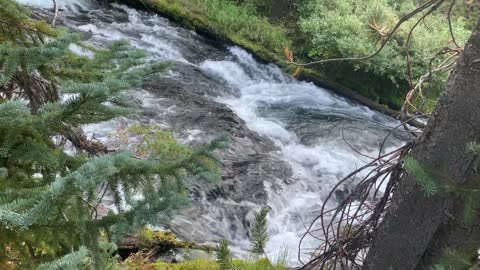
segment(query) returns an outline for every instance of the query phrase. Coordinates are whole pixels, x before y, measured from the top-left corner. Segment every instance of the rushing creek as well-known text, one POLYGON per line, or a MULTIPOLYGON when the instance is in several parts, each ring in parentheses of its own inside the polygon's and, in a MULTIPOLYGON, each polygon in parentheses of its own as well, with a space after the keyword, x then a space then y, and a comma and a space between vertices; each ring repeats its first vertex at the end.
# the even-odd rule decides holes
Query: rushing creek
MULTIPOLYGON (((204 243, 227 239, 238 256, 246 256, 249 245, 249 226, 254 212, 264 205, 270 206, 268 255, 274 257, 286 251, 289 264, 297 265, 298 242, 307 225, 312 221, 330 190, 340 179, 367 162, 368 158, 358 154, 352 148, 368 155, 377 155, 384 138, 399 122, 309 83, 298 81, 271 64, 261 64, 240 47, 224 47, 173 24, 166 19, 149 12, 136 10, 122 6, 105 6, 78 0, 64 1, 60 14, 71 28, 84 33, 92 44, 102 47, 115 40, 127 39, 134 47, 148 51, 151 61, 172 61, 169 70, 148 81, 143 89, 132 90, 132 94, 138 102, 140 109, 138 116, 85 127, 86 132, 108 144, 110 135, 120 124, 143 123, 157 125, 172 132, 180 142, 193 146, 206 142, 223 133, 228 133, 234 138, 231 147, 218 155, 222 160, 223 176, 219 183, 191 183, 191 206, 181 212, 167 227, 184 239, 204 243)), ((404 131, 393 132, 386 143, 386 149, 398 146, 406 139, 404 131)), ((306 253, 319 242, 312 236, 302 247, 306 253)), ((31 5, 51 5, 49 0, 22 0, 31 5)))

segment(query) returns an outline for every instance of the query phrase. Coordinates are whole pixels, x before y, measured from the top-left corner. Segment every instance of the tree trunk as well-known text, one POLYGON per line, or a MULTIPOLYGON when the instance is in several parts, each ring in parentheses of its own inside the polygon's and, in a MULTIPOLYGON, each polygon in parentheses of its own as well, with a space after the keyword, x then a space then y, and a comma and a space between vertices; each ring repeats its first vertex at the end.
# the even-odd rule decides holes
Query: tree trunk
MULTIPOLYGON (((480 241, 480 226, 478 220, 472 225, 463 224, 463 212, 465 204, 453 195, 444 193, 429 197, 420 189, 413 176, 403 173, 399 186, 393 197, 392 203, 385 217, 376 234, 375 239, 364 263, 363 270, 400 270, 429 269, 443 254, 444 248, 454 249, 468 245, 470 241, 480 241)), ((480 22, 474 30, 456 67, 449 79, 443 94, 423 134, 411 152, 411 156, 422 163, 440 170, 446 166, 448 179, 454 183, 462 183, 476 175, 476 161, 474 156, 465 150, 465 144, 480 139, 480 22)))

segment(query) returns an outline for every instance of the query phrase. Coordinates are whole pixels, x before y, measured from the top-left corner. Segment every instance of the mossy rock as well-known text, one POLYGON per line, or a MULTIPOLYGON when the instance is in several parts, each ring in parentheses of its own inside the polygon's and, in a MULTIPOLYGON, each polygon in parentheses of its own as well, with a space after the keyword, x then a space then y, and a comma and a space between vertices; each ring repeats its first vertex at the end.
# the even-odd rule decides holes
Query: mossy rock
POLYGON ((188 261, 180 263, 174 264, 175 263, 156 262, 152 264, 154 266, 156 270, 220 270, 220 268, 217 262, 216 261, 208 260, 191 260, 193 261, 188 261))
POLYGON ((146 228, 141 230, 137 233, 137 238, 139 239, 140 243, 139 242, 140 247, 144 247, 159 246, 163 250, 168 250, 176 248, 192 248, 195 246, 194 243, 181 241, 177 239, 176 235, 174 233, 166 231, 154 231, 150 229, 146 228))
MULTIPOLYGON (((186 261, 181 263, 167 263, 159 261, 152 264, 155 270, 220 270, 220 265, 214 260, 210 260, 201 259, 197 260, 186 261)), ((278 266, 274 268, 266 258, 262 258, 254 262, 250 262, 245 260, 237 259, 232 259, 232 267, 237 270, 264 270, 285 269, 284 267, 278 266)))

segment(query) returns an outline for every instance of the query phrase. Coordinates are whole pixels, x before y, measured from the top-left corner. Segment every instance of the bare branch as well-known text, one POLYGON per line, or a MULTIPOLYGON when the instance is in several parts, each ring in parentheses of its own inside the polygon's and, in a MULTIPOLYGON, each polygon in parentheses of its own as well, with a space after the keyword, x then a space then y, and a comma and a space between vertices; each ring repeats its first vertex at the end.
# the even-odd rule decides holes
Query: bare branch
POLYGON ((59 9, 58 6, 57 0, 52 0, 53 2, 54 15, 51 23, 52 27, 55 26, 56 21, 58 14, 59 9))
POLYGON ((452 2, 449 8, 447 16, 449 28, 450 34, 453 42, 456 47, 461 47, 457 42, 455 38, 455 36, 453 30, 451 19, 452 15, 452 11, 454 6, 456 2, 456 0, 452 0, 452 2))
POLYGON ((441 0, 434 5, 433 5, 431 9, 423 15, 421 17, 413 26, 410 30, 407 39, 406 48, 407 58, 406 56, 407 62, 407 72, 410 85, 411 86, 413 87, 412 73, 410 57, 410 47, 412 35, 417 26, 429 15, 445 2, 445 0, 441 0))
POLYGON ((301 244, 308 235, 318 232, 322 234, 320 244, 312 255, 312 259, 301 269, 360 269, 362 259, 373 238, 372 232, 377 228, 386 208, 389 204, 392 193, 397 184, 402 171, 401 161, 411 148, 412 144, 408 144, 373 160, 369 163, 353 172, 341 180, 330 192, 323 204, 320 213, 309 226, 301 239, 298 252, 301 253, 301 244), (335 207, 327 210, 326 206, 329 204, 336 189, 348 181, 354 180, 357 175, 366 170, 370 171, 358 183, 356 187, 345 200, 335 207), (384 191, 380 192, 384 183, 387 183, 384 191))

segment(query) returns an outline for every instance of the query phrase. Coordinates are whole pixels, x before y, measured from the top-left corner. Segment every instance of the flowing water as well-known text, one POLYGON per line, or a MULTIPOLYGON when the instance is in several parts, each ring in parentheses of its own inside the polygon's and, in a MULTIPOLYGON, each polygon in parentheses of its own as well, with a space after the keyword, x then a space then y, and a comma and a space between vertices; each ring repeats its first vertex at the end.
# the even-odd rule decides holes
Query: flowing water
MULTIPOLYGON (((398 122, 386 116, 331 93, 310 83, 295 80, 274 65, 261 64, 243 49, 236 47, 218 47, 193 32, 174 25, 164 18, 148 12, 138 11, 122 6, 106 7, 90 3, 70 0, 65 2, 60 15, 67 16, 75 22, 68 26, 89 34, 89 42, 101 47, 117 39, 128 39, 133 46, 148 51, 152 61, 173 61, 173 67, 157 80, 164 87, 181 87, 193 92, 203 88, 199 97, 205 96, 214 102, 225 105, 238 117, 244 121, 245 127, 268 141, 272 145, 269 154, 291 166, 291 175, 287 180, 278 182, 257 179, 266 195, 265 203, 271 208, 269 216, 269 241, 266 252, 271 256, 276 256, 284 249, 288 251, 287 262, 297 266, 297 245, 304 228, 316 215, 324 199, 332 187, 343 177, 365 163, 369 159, 356 153, 351 147, 365 154, 376 155, 383 139, 398 122)), ((181 215, 173 225, 184 226, 182 237, 195 232, 205 238, 227 238, 239 255, 248 248, 248 225, 242 224, 250 213, 231 210, 240 207, 256 210, 261 206, 258 200, 249 199, 249 194, 240 194, 241 199, 232 199, 227 196, 214 202, 208 200, 201 191, 193 207, 203 208, 203 212, 190 212, 200 216, 181 215)), ((179 123, 164 121, 173 113, 187 110, 171 103, 147 89, 137 89, 133 94, 146 112, 137 121, 161 126, 172 131, 180 141, 192 144, 195 140, 208 141, 216 127, 203 128, 187 122, 179 123)), ((119 123, 113 121, 86 127, 88 133, 105 141, 119 123)), ((386 143, 387 148, 398 146, 406 139, 401 132, 395 132, 386 143)), ((29 4, 51 5, 47 0, 27 0, 29 4)), ((315 246, 315 239, 307 239, 306 248, 315 246)), ((195 240, 209 241, 201 237, 195 240)))

